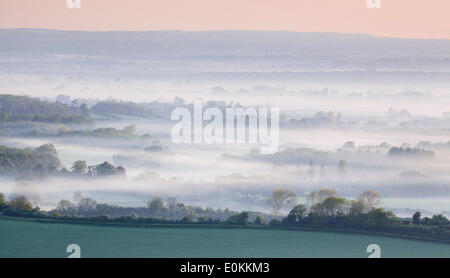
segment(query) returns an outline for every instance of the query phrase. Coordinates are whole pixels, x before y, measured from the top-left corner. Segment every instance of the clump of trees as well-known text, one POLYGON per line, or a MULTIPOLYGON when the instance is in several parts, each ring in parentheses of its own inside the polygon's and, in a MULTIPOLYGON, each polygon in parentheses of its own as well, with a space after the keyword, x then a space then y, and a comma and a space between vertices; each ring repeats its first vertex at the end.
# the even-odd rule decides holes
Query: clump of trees
POLYGON ((259 215, 258 215, 255 220, 254 223, 258 225, 265 225, 266 223, 264 219, 265 218, 263 218, 259 215))
POLYGON ((247 211, 246 213, 245 211, 240 213, 229 217, 226 221, 227 224, 236 225, 246 225, 248 224, 248 220, 249 216, 247 211))
POLYGON ((44 101, 37 98, 33 98, 22 96, 4 94, 0 96, 0 122, 4 123, 22 121, 39 122, 43 122, 57 124, 85 124, 91 122, 88 117, 87 107, 68 106, 61 103, 44 101))
POLYGON ((132 124, 131 125, 125 126, 122 130, 111 127, 99 128, 92 130, 70 130, 66 128, 62 128, 57 132, 56 136, 68 136, 91 137, 107 137, 130 138, 137 138, 150 139, 151 135, 147 133, 141 136, 137 135, 136 125, 132 124))
POLYGON ((444 215, 440 214, 436 214, 431 217, 432 218, 427 217, 421 218, 421 212, 417 212, 413 215, 412 219, 412 223, 415 225, 419 225, 436 226, 446 226, 450 225, 450 220, 445 217, 444 215))
POLYGON ((70 171, 61 166, 57 151, 53 144, 48 143, 40 146, 34 149, 26 148, 25 149, 11 148, 4 146, 0 146, 0 174, 7 175, 15 175, 17 180, 27 181, 28 180, 42 180, 50 175, 59 176, 92 177, 97 177, 118 176, 127 174, 125 168, 120 166, 116 167, 110 163, 106 162, 96 165, 88 166, 85 161, 75 161, 70 171))
MULTIPOLYGON (((334 216, 352 213, 353 214, 360 214, 369 212, 380 204, 381 198, 381 194, 372 190, 367 190, 361 193, 356 200, 348 200, 339 196, 338 190, 326 188, 311 192, 306 196, 307 202, 306 206, 302 204, 293 208, 293 209, 298 215, 300 208, 303 212, 308 206, 307 210, 318 215, 330 216, 334 216)), ((297 196, 295 192, 289 189, 276 189, 271 194, 267 201, 274 215, 280 215, 281 210, 295 203, 297 199, 297 196)))
POLYGON ((409 147, 393 147, 388 151, 388 156, 393 157, 420 157, 424 158, 433 157, 435 156, 434 152, 430 150, 426 150, 422 148, 416 148, 418 147, 413 148, 409 147))
POLYGON ((20 196, 15 198, 9 202, 9 206, 13 209, 24 212, 29 211, 31 211, 33 208, 31 204, 27 199, 25 196, 20 196))
POLYGON ((355 200, 349 200, 339 196, 338 192, 333 189, 322 189, 308 194, 307 199, 307 204, 299 204, 292 208, 287 216, 283 218, 281 222, 277 221, 273 221, 268 225, 279 226, 294 226, 301 227, 332 228, 358 230, 367 230, 391 233, 396 234, 404 234, 444 240, 450 240, 450 222, 444 215, 435 215, 431 218, 426 217, 422 219, 419 211, 412 216, 412 222, 402 220, 396 217, 392 211, 387 211, 382 208, 378 207, 381 201, 381 195, 377 192, 370 190, 363 191, 355 200))
POLYGON ((271 195, 267 200, 267 204, 271 207, 273 214, 277 216, 280 214, 280 210, 284 208, 288 205, 294 203, 296 199, 296 193, 293 191, 289 189, 285 189, 279 188, 281 189, 274 190, 271 195))
POLYGON ((122 176, 126 175, 126 169, 121 166, 116 167, 110 163, 106 161, 100 164, 96 165, 88 166, 86 161, 75 161, 72 166, 71 171, 67 174, 77 177, 99 177, 118 176, 122 176))
POLYGON ((57 155, 57 151, 53 144, 46 144, 34 149, 24 148, 26 149, 11 148, 4 146, 0 146, 0 173, 6 175, 13 175, 22 174, 27 172, 31 173, 35 173, 39 175, 45 175, 56 171, 60 165, 60 161, 57 155))
MULTIPOLYGON (((88 166, 85 161, 75 161, 72 166, 70 171, 61 166, 57 151, 53 144, 48 143, 40 146, 34 149, 28 148, 21 149, 17 148, 11 148, 4 146, 0 146, 0 174, 16 176, 16 180, 26 181, 43 179, 51 175, 69 177, 97 177, 120 176, 126 175, 126 169, 121 166, 115 166, 106 161, 100 164, 88 166)), ((123 129, 122 133, 135 134, 135 126, 131 125, 123 129)))
POLYGON ((40 209, 38 208, 33 208, 32 204, 28 201, 26 197, 22 195, 16 196, 9 201, 6 201, 4 194, 0 192, 0 215, 16 216, 23 217, 35 217, 39 215, 40 209))
POLYGON ((321 189, 321 190, 310 192, 307 196, 307 205, 301 204, 294 207, 282 221, 282 223, 287 224, 329 225, 346 227, 347 226, 358 227, 356 226, 365 227, 374 226, 379 227, 389 225, 394 225, 399 222, 392 212, 376 207, 380 204, 381 195, 377 192, 370 190, 366 190, 359 195, 356 200, 348 200, 340 196, 336 189, 321 189))

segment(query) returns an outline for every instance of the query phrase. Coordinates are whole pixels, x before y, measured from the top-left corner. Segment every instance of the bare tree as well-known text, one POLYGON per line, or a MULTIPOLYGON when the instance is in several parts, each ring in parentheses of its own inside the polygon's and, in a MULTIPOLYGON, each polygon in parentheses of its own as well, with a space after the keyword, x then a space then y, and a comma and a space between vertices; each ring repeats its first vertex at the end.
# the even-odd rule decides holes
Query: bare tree
POLYGON ((314 191, 310 192, 307 196, 307 201, 309 206, 314 206, 314 205, 322 202, 326 199, 330 197, 339 197, 338 191, 334 189, 320 189, 322 190, 314 191))
POLYGON ((365 206, 365 201, 361 199, 357 199, 359 200, 351 200, 349 203, 350 206, 349 209, 348 213, 352 215, 358 215, 363 214, 366 210, 365 206))
POLYGON ((296 193, 293 191, 289 189, 278 189, 273 191, 271 195, 268 199, 267 201, 268 205, 272 208, 272 210, 275 215, 279 215, 281 209, 288 205, 289 204, 294 203, 296 199, 296 193))
POLYGON ((371 210, 380 204, 381 200, 381 194, 375 191, 371 190, 367 190, 365 191, 359 195, 358 200, 359 200, 363 203, 366 210, 369 211, 371 210))

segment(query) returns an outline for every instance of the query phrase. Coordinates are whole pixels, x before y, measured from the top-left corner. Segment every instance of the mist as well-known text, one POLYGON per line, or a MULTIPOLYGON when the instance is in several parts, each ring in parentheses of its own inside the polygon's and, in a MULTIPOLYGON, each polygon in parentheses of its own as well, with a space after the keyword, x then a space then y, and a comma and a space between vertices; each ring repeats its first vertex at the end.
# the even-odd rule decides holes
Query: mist
MULTIPOLYGON (((72 199, 75 191, 110 204, 142 206, 153 197, 174 197, 184 202, 207 207, 267 211, 266 199, 275 188, 290 188, 296 192, 301 203, 308 192, 323 188, 336 188, 342 196, 353 198, 366 189, 376 190, 383 195, 383 206, 408 214, 410 210, 419 209, 450 214, 450 45, 449 41, 384 39, 361 35, 328 35, 319 40, 309 40, 313 34, 280 34, 282 42, 263 45, 256 33, 248 45, 239 46, 233 32, 218 33, 232 40, 227 47, 225 38, 215 41, 209 47, 193 37, 182 42, 188 50, 174 44, 169 31, 166 49, 153 42, 161 33, 144 33, 128 52, 119 47, 105 46, 109 34, 101 34, 96 39, 103 49, 83 44, 77 49, 66 42, 53 48, 46 47, 51 40, 63 41, 56 32, 37 31, 39 48, 26 44, 20 53, 6 46, 0 46, 0 93, 22 95, 71 106, 73 102, 84 103, 92 110, 92 122, 88 125, 9 123, 2 127, 1 145, 18 148, 35 148, 51 142, 56 148, 62 166, 70 170, 75 161, 85 161, 89 165, 109 162, 126 169, 126 178, 81 179, 49 177, 43 181, 22 183, 9 176, 2 176, 0 191, 12 196, 22 193, 32 195, 34 203, 43 208, 54 208, 61 199, 72 199), (170 112, 177 107, 189 107, 198 98, 208 106, 233 107, 239 105, 250 107, 270 106, 280 108, 280 144, 278 152, 268 155, 257 153, 261 145, 243 144, 174 144, 169 134, 175 122, 170 120, 170 112), (126 138, 58 135, 58 130, 93 130, 97 128, 113 128, 121 130, 131 124, 136 125, 136 139, 126 138), (94 108, 100 103, 118 103, 129 102, 151 112, 147 115, 116 113, 101 113, 94 108), (391 148, 422 149, 420 154, 404 155, 390 154, 391 148), (391 46, 392 52, 383 49, 383 42, 391 46), (137 138, 145 134, 151 135, 151 139, 137 138), (284 48, 283 40, 294 42, 284 48), (335 50, 327 45, 331 42, 335 42, 335 50)), ((13 46, 23 42, 19 38, 22 30, 9 30, 0 32, 13 46)), ((207 32, 196 35, 210 36, 207 32)))

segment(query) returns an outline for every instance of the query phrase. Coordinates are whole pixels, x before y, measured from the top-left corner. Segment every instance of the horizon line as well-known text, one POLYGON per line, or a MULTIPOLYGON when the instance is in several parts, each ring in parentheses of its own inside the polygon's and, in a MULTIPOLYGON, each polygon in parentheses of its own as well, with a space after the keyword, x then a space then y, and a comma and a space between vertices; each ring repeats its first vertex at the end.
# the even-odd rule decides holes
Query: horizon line
POLYGON ((196 33, 219 32, 270 32, 274 33, 279 32, 291 33, 304 34, 330 34, 347 35, 366 36, 370 37, 383 39, 384 38, 390 39, 413 40, 441 40, 450 41, 450 38, 431 38, 404 37, 390 36, 379 36, 367 33, 340 32, 328 31, 301 31, 287 30, 251 29, 222 29, 200 30, 167 29, 150 30, 139 30, 135 29, 125 30, 114 29, 110 30, 72 30, 52 28, 32 28, 28 27, 10 28, 4 28, 0 27, 0 31, 27 30, 43 30, 47 31, 68 32, 100 33, 117 32, 124 32, 122 33, 131 32, 175 32, 196 33))

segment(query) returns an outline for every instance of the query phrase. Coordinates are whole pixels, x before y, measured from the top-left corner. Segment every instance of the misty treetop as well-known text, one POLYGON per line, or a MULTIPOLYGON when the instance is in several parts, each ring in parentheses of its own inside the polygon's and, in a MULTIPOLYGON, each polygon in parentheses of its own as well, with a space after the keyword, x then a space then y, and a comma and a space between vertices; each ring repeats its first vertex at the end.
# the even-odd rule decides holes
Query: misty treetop
POLYGON ((35 149, 25 148, 26 149, 12 148, 4 146, 0 146, 0 173, 3 175, 13 175, 30 171, 38 171, 42 169, 46 171, 52 171, 57 169, 60 165, 60 161, 57 155, 56 148, 51 144, 45 144, 35 149))
POLYGON ((75 124, 85 124, 90 122, 89 117, 89 110, 85 104, 80 106, 69 106, 61 103, 44 101, 37 98, 32 98, 24 96, 20 96, 4 94, 5 95, 0 95, 0 123, 21 121, 42 122, 52 123, 75 124))
POLYGON ((61 137, 67 136, 90 137, 103 137, 112 138, 110 137, 119 138, 132 138, 151 139, 151 135, 147 133, 141 136, 138 135, 136 125, 132 124, 126 126, 122 129, 118 129, 111 127, 105 127, 97 128, 93 130, 70 130, 64 127, 59 129, 55 136, 63 136, 61 137))
POLYGON ((434 157, 435 155, 433 151, 415 147, 416 148, 406 147, 393 147, 388 151, 388 156, 393 157, 421 157, 425 158, 430 157, 434 157))
POLYGON ((34 149, 28 148, 21 149, 17 148, 11 148, 4 146, 0 146, 0 175, 11 175, 16 176, 16 179, 26 181, 43 179, 49 176, 76 177, 96 177, 123 176, 126 174, 126 169, 120 166, 117 167, 106 161, 100 164, 88 166, 85 161, 75 161, 72 166, 71 171, 62 166, 58 156, 57 150, 53 144, 48 143, 40 146, 34 149))
POLYGON ((127 173, 124 167, 120 166, 117 167, 106 161, 100 164, 96 165, 88 166, 85 161, 75 161, 70 169, 72 170, 69 175, 72 175, 78 177, 96 177, 119 176, 123 176, 127 173))

